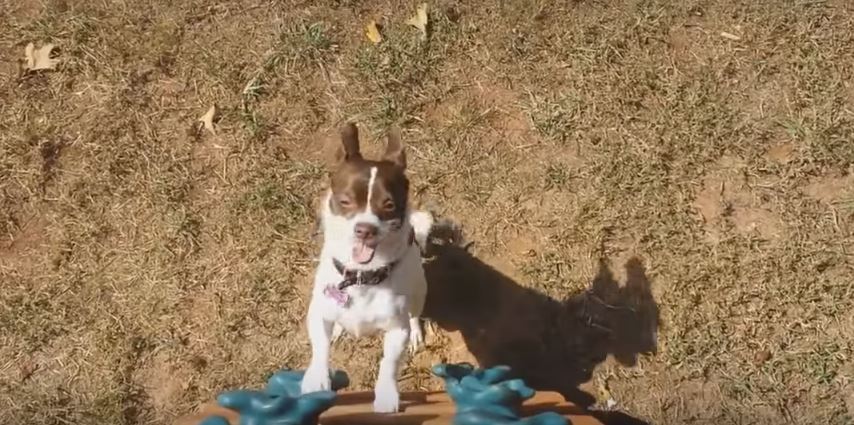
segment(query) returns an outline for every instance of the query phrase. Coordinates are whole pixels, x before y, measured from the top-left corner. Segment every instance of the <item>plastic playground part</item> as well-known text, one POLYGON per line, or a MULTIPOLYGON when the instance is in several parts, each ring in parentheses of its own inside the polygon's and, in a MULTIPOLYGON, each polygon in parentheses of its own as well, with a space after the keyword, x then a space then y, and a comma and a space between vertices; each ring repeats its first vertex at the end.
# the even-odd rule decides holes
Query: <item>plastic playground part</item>
MULTIPOLYGON (((349 378, 344 371, 335 371, 330 374, 332 391, 322 391, 301 395, 300 387, 305 371, 282 370, 276 373, 270 378, 264 391, 240 390, 226 392, 217 397, 217 404, 222 407, 239 413, 240 425, 317 425, 320 414, 332 406, 336 398, 336 391, 349 385, 349 378)), ((223 416, 214 415, 203 420, 199 425, 229 425, 229 421, 223 416)))
POLYGON ((281 370, 272 376, 263 390, 241 390, 225 392, 217 398, 217 403, 202 405, 198 413, 180 418, 175 425, 307 425, 320 423, 324 425, 434 425, 443 424, 466 425, 564 425, 601 425, 601 423, 564 399, 559 394, 550 392, 536 392, 519 379, 512 379, 510 367, 502 366, 481 369, 465 363, 457 364, 438 364, 432 368, 433 373, 444 380, 447 392, 414 392, 401 394, 401 412, 392 414, 377 414, 372 411, 373 391, 335 393, 349 385, 349 380, 345 372, 336 371, 331 374, 332 390, 301 395, 299 390, 304 371, 281 370))
POLYGON ((432 368, 433 373, 445 381, 446 389, 456 406, 456 413, 453 420, 454 425, 488 425, 492 424, 511 425, 566 425, 568 420, 556 412, 547 412, 526 418, 519 417, 523 402, 533 397, 537 393, 520 379, 509 379, 511 370, 504 365, 485 369, 477 369, 468 363, 461 364, 439 364, 432 368))

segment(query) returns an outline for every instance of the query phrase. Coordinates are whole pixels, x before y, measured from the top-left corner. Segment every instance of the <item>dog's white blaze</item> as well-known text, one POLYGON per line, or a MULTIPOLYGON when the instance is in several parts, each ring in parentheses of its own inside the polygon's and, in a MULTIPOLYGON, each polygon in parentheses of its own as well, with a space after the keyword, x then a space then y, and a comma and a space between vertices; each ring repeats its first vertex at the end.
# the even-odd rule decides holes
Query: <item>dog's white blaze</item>
POLYGON ((377 172, 377 167, 370 167, 370 176, 368 184, 367 193, 366 205, 365 212, 370 212, 371 199, 374 185, 375 183, 377 172))

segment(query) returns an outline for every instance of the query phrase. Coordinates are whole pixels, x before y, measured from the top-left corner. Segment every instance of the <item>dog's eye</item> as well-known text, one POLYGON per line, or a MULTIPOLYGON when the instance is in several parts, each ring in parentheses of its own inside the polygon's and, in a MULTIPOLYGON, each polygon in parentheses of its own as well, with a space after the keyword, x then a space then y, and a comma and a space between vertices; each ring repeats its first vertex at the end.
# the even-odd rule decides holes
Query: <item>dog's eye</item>
POLYGON ((343 196, 338 199, 338 203, 343 207, 347 207, 351 206, 352 202, 348 197, 343 196))
POLYGON ((393 211, 395 208, 395 204, 392 200, 388 199, 384 201, 383 205, 383 209, 386 211, 393 211))

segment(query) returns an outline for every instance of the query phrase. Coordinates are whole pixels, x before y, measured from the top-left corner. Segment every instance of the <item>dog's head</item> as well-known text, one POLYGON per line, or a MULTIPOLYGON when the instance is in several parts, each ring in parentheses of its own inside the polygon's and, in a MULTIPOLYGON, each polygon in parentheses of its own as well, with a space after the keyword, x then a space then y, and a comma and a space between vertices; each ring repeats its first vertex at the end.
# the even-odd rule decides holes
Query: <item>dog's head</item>
POLYGON ((354 124, 348 123, 341 130, 341 144, 337 153, 338 166, 331 176, 331 191, 328 201, 328 210, 335 220, 336 239, 344 239, 345 244, 352 245, 350 260, 354 263, 365 264, 371 262, 379 246, 389 239, 398 240, 402 233, 408 210, 408 197, 409 183, 405 174, 406 160, 403 147, 398 130, 393 130, 389 133, 385 152, 379 160, 369 160, 362 157, 359 144, 358 131, 354 124))

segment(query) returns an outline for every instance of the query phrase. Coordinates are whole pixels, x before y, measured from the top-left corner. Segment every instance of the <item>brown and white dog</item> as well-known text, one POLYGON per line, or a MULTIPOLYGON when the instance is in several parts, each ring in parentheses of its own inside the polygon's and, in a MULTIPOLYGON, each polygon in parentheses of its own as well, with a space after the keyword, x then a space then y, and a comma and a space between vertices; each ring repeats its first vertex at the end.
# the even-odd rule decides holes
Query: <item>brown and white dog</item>
POLYGON ((400 408, 397 378, 399 362, 407 344, 413 353, 424 343, 419 320, 426 296, 427 288, 419 246, 423 246, 433 222, 432 216, 425 212, 411 212, 409 206, 409 182, 405 174, 406 158, 398 131, 390 131, 385 152, 380 160, 368 160, 361 156, 357 127, 353 124, 346 124, 341 131, 342 144, 338 152, 339 168, 331 174, 331 187, 325 195, 321 207, 321 222, 323 242, 307 317, 308 332, 312 349, 312 357, 302 382, 302 393, 330 389, 329 361, 331 344, 344 330, 357 337, 384 331, 383 355, 379 368, 375 390, 374 411, 379 412, 396 412, 400 408))

